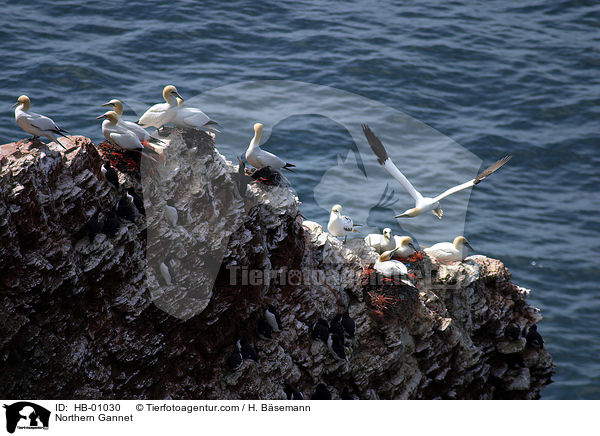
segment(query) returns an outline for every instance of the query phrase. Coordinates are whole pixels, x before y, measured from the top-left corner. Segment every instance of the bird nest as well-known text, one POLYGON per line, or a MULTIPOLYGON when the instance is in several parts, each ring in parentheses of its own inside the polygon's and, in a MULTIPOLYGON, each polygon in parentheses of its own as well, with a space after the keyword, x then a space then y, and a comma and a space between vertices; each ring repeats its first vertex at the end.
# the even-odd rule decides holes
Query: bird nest
POLYGON ((127 151, 119 147, 113 145, 106 141, 105 141, 96 146, 103 159, 110 161, 111 166, 121 172, 132 176, 139 180, 141 178, 140 173, 140 163, 141 155, 139 152, 127 151))

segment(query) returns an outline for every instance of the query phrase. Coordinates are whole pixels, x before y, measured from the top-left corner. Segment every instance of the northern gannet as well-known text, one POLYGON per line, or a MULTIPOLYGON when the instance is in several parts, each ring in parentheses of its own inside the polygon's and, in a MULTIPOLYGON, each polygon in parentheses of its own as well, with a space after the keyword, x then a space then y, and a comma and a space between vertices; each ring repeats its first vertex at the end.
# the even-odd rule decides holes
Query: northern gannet
POLYGON ((392 232, 390 228, 384 228, 382 234, 369 234, 365 239, 365 243, 374 249, 379 254, 385 251, 393 250, 396 246, 396 241, 394 237, 392 237, 392 232))
POLYGON ((208 117, 204 112, 199 109, 195 108, 183 107, 184 100, 177 97, 178 109, 175 116, 172 121, 175 126, 182 128, 192 128, 199 129, 203 128, 208 129, 213 129, 218 132, 215 126, 219 126, 219 124, 208 117))
POLYGON ((295 165, 287 163, 271 153, 263 150, 260 148, 259 143, 262 135, 263 125, 260 123, 255 123, 254 128, 255 134, 249 145, 245 155, 247 161, 257 169, 260 169, 267 166, 276 171, 283 169, 289 169, 295 165))
POLYGON ((395 243, 398 248, 395 255, 402 258, 406 258, 413 255, 417 250, 414 245, 412 238, 408 236, 394 236, 395 243))
POLYGON ((53 120, 45 116, 35 113, 29 111, 31 104, 29 97, 25 95, 21 95, 13 106, 15 109, 15 119, 20 128, 26 132, 33 135, 32 139, 36 139, 39 137, 45 137, 59 144, 63 149, 67 149, 58 139, 58 135, 69 139, 65 135, 66 131, 58 127, 53 120))
POLYGON ((392 260, 392 258, 399 247, 395 248, 395 249, 382 253, 377 260, 374 265, 374 269, 382 275, 387 278, 402 278, 408 276, 408 271, 406 266, 401 262, 396 260, 392 260))
POLYGON ((352 219, 347 216, 341 215, 342 207, 341 205, 334 205, 331 210, 330 217, 327 228, 330 234, 337 237, 341 237, 344 236, 344 244, 346 241, 347 235, 352 232, 357 232, 353 227, 360 226, 353 223, 352 219))
POLYGON ((102 131, 105 138, 111 143, 123 149, 131 151, 137 151, 146 154, 150 159, 155 160, 151 155, 158 156, 158 153, 152 149, 144 147, 137 135, 135 133, 119 123, 119 118, 116 112, 112 111, 109 111, 95 119, 105 119, 102 123, 102 131))
POLYGON ((386 171, 400 183, 415 200, 415 207, 407 210, 401 214, 395 217, 414 217, 431 210, 441 220, 443 213, 439 201, 450 195, 478 184, 505 164, 510 160, 511 156, 506 156, 495 163, 476 176, 475 178, 469 181, 451 188, 434 198, 424 197, 420 194, 394 164, 389 157, 381 141, 371 130, 367 125, 362 125, 363 130, 368 142, 376 156, 380 165, 384 167, 386 171))
POLYGON ((166 85, 163 90, 163 98, 165 99, 166 103, 155 104, 147 110, 137 122, 137 124, 143 127, 152 127, 159 128, 167 124, 173 120, 177 113, 178 107, 177 97, 184 99, 179 95, 175 86, 171 85, 166 85))
POLYGON ((162 146, 165 142, 157 138, 152 137, 144 128, 134 122, 123 120, 122 117, 124 109, 123 103, 117 99, 113 99, 108 102, 101 105, 105 107, 107 106, 112 108, 118 117, 118 123, 123 126, 134 132, 141 142, 147 141, 151 143, 154 143, 162 146))
POLYGON ((448 242, 443 242, 435 244, 432 246, 424 249, 425 253, 429 256, 434 258, 443 263, 448 263, 460 261, 463 261, 467 254, 469 247, 472 251, 473 249, 467 240, 464 236, 457 236, 452 243, 448 242))

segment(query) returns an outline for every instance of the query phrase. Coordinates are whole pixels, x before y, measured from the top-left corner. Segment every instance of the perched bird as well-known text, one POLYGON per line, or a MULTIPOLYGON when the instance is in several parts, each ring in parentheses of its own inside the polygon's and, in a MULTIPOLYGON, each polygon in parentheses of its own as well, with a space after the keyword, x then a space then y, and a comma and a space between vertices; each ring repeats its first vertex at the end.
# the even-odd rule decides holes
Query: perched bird
POLYGON ((273 339, 272 334, 273 331, 268 322, 262 317, 260 317, 257 322, 256 327, 256 332, 259 337, 260 338, 264 340, 269 340, 273 339))
POLYGON ((350 389, 346 386, 345 385, 340 395, 340 398, 343 400, 354 400, 355 398, 353 394, 350 389))
POLYGON ((143 127, 151 127, 160 128, 172 121, 178 113, 178 105, 177 96, 182 100, 184 99, 179 94, 175 86, 171 85, 166 85, 163 90, 163 97, 167 103, 156 104, 149 108, 136 123, 143 127))
POLYGON ((242 366, 243 362, 243 357, 239 346, 239 342, 235 344, 235 349, 230 353, 226 359, 226 368, 231 371, 236 371, 242 366))
POLYGON ((178 222, 178 212, 175 206, 173 198, 166 201, 165 212, 165 216, 167 220, 171 226, 176 226, 178 222))
POLYGON ((240 349, 242 356, 244 360, 249 360, 258 361, 258 357, 256 351, 248 341, 247 337, 242 337, 238 342, 238 349, 240 349))
POLYGON ((114 209, 107 213, 104 220, 102 229, 101 233, 103 233, 108 236, 112 237, 116 236, 116 235, 120 228, 120 221, 115 210, 114 209))
POLYGON ((504 337, 510 341, 515 341, 519 339, 521 335, 521 329, 518 324, 514 323, 516 322, 511 322, 506 326, 504 330, 504 337))
POLYGON ((238 157, 238 172, 231 175, 236 185, 241 197, 245 197, 247 190, 247 186, 253 179, 253 178, 245 174, 245 165, 243 161, 238 157))
POLYGON ((388 278, 399 278, 406 277, 408 273, 407 267, 401 262, 396 260, 392 260, 392 258, 395 253, 400 247, 396 247, 395 249, 382 253, 377 260, 374 265, 374 269, 385 277, 388 278))
POLYGON ((371 247, 375 249, 376 252, 380 254, 384 251, 393 250, 396 246, 396 241, 394 237, 392 237, 392 230, 389 228, 384 228, 382 234, 369 234, 365 239, 365 243, 371 247))
POLYGON ((281 321, 277 312, 273 305, 268 305, 265 311, 264 315, 267 322, 271 328, 274 332, 279 332, 282 330, 282 326, 281 321))
POLYGON ((159 269, 164 283, 168 286, 172 284, 174 280, 174 276, 173 269, 171 266, 171 256, 167 256, 163 262, 159 265, 159 269))
POLYGON ((329 334, 329 325, 327 321, 321 318, 319 318, 314 325, 312 329, 312 335, 313 339, 323 341, 326 345, 328 340, 329 334))
POLYGON ((542 349, 544 345, 544 341, 542 337, 537 331, 537 327, 534 323, 529 329, 526 336, 527 343, 533 347, 542 349))
POLYGON ((347 216, 341 215, 342 207, 341 205, 334 205, 331 210, 330 217, 327 228, 330 234, 334 236, 339 237, 344 236, 344 244, 346 241, 347 235, 352 232, 356 232, 355 227, 360 226, 353 223, 352 219, 347 216))
POLYGON ((127 197, 131 204, 135 207, 139 214, 145 216, 145 207, 142 198, 136 193, 134 188, 133 187, 129 187, 128 189, 127 187, 127 197))
POLYGON ((474 250, 464 236, 459 236, 454 239, 453 243, 447 242, 443 242, 435 244, 433 246, 423 249, 427 255, 436 259, 442 263, 450 263, 464 260, 467 255, 468 249, 474 250))
POLYGON ((337 360, 347 360, 345 352, 344 341, 343 337, 338 334, 334 333, 330 333, 327 343, 329 349, 337 360))
POLYGON ((157 152, 151 148, 144 146, 134 132, 119 124, 116 112, 112 111, 108 111, 95 119, 105 119, 102 123, 102 131, 104 136, 108 142, 121 148, 128 151, 137 151, 150 158, 151 160, 156 161, 155 157, 160 156, 157 152))
POLYGON ((217 132, 216 126, 220 127, 218 123, 212 120, 202 111, 196 108, 183 107, 184 100, 177 97, 178 109, 175 116, 172 121, 175 126, 182 128, 192 128, 199 129, 203 128, 208 129, 213 129, 217 132))
POLYGON ((135 209, 131 202, 126 195, 122 197, 118 200, 116 212, 119 217, 120 218, 131 222, 135 222, 135 209))
POLYGON ((314 393, 312 397, 313 400, 331 400, 331 395, 326 385, 322 383, 320 383, 316 388, 314 393))
POLYGON ((122 119, 123 111, 123 105, 121 101, 117 99, 113 99, 108 102, 101 105, 111 107, 112 107, 118 118, 118 123, 128 129, 135 133, 136 135, 142 143, 146 141, 159 145, 165 145, 164 141, 157 138, 153 137, 142 127, 134 122, 128 121, 122 119))
POLYGON ((412 238, 408 236, 394 236, 395 244, 398 249, 395 254, 396 257, 406 258, 413 255, 417 250, 414 245, 412 238))
POLYGON ((342 314, 337 314, 330 323, 329 326, 329 330, 330 334, 335 334, 339 336, 343 339, 345 335, 345 331, 342 325, 342 314))
POLYGON ((267 166, 276 171, 281 169, 285 169, 289 170, 296 165, 287 163, 273 154, 263 150, 260 148, 259 143, 262 135, 263 125, 260 123, 255 123, 254 128, 255 134, 249 145, 245 155, 246 159, 251 165, 257 169, 260 169, 267 166))
POLYGON ((101 171, 107 182, 111 183, 113 185, 118 189, 120 185, 117 172, 111 165, 110 161, 106 160, 105 159, 101 167, 101 171))
POLYGON ((347 336, 351 337, 349 338, 354 338, 355 336, 356 329, 356 325, 355 321, 351 318, 348 311, 346 311, 342 316, 341 323, 347 336))
POLYGON ((65 135, 66 131, 58 127, 53 120, 45 116, 35 113, 29 111, 31 104, 29 97, 25 95, 21 95, 13 106, 15 109, 15 119, 20 128, 26 132, 33 135, 32 139, 34 140, 41 136, 41 137, 45 137, 59 144, 63 149, 67 149, 58 139, 59 136, 69 139, 65 135))
POLYGON ((101 232, 102 226, 98 219, 99 217, 100 210, 97 210, 87 222, 85 226, 88 236, 90 244, 93 243, 96 235, 101 232))
POLYGON ((431 210, 440 220, 443 214, 439 201, 452 194, 476 185, 500 168, 510 160, 511 156, 506 156, 495 163, 482 172, 473 179, 460 185, 451 188, 434 198, 424 197, 420 194, 394 164, 389 157, 385 148, 380 140, 371 130, 367 125, 363 125, 363 130, 368 142, 376 156, 380 165, 393 177, 400 183, 415 200, 415 207, 407 210, 401 214, 395 217, 414 217, 431 210))
POLYGON ((304 400, 303 394, 299 391, 286 382, 284 386, 284 391, 288 400, 304 400))

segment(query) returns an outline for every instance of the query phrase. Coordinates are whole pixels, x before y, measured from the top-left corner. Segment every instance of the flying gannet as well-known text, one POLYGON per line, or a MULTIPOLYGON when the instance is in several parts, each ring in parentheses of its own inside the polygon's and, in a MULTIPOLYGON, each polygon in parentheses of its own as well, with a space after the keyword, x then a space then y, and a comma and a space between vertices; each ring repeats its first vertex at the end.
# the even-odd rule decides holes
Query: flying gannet
POLYGON ((155 104, 147 110, 137 122, 137 124, 143 127, 152 127, 159 128, 167 124, 173 120, 177 113, 178 107, 177 97, 183 99, 179 94, 175 86, 171 85, 166 85, 163 90, 163 98, 165 99, 166 103, 155 104))
POLYGON ((69 139, 65 135, 66 131, 58 127, 53 120, 45 116, 29 111, 31 104, 29 97, 25 95, 21 95, 13 106, 15 109, 15 119, 20 128, 26 132, 33 135, 32 140, 34 140, 41 136, 41 137, 45 137, 59 144, 63 149, 67 149, 58 139, 58 135, 69 139))
POLYGON ((177 97, 178 109, 176 114, 172 121, 175 126, 182 128, 194 128, 199 129, 203 128, 208 129, 213 129, 218 132, 217 128, 214 126, 219 126, 219 124, 208 117, 204 112, 199 109, 195 108, 183 107, 184 100, 177 97))
POLYGON ((425 253, 429 256, 434 258, 443 263, 450 263, 459 261, 463 261, 467 254, 469 247, 472 251, 473 249, 467 240, 464 236, 457 236, 452 243, 448 242, 443 242, 435 244, 432 246, 424 249, 425 253))
POLYGON ((108 111, 95 119, 105 119, 102 123, 102 132, 107 141, 125 150, 140 152, 156 162, 152 155, 159 156, 157 152, 149 148, 144 147, 137 135, 132 131, 120 124, 119 123, 119 118, 116 112, 112 111, 108 111))
POLYGON ((476 176, 475 178, 469 181, 451 188, 434 198, 424 197, 416 190, 406 177, 402 174, 389 157, 381 141, 371 130, 367 125, 363 125, 362 127, 368 142, 378 159, 378 163, 400 183, 415 200, 415 207, 407 210, 401 214, 395 217, 414 217, 431 210, 441 220, 443 213, 439 201, 450 195, 478 184, 505 164, 510 160, 511 156, 506 156, 495 163, 476 176))
POLYGON ((124 109, 123 103, 117 99, 113 99, 108 102, 101 105, 103 106, 107 106, 112 108, 117 115, 119 124, 134 132, 140 140, 142 142, 146 141, 160 145, 164 145, 164 141, 157 138, 152 137, 144 128, 134 122, 123 120, 122 117, 124 109))
POLYGON ((356 232, 355 227, 361 225, 356 225, 350 217, 341 215, 342 207, 341 205, 334 205, 331 210, 330 217, 327 228, 330 234, 337 237, 344 237, 344 244, 346 241, 347 235, 352 232, 356 232))
POLYGON ((254 128, 255 134, 249 145, 245 155, 247 161, 257 169, 260 169, 267 166, 276 171, 283 169, 287 169, 291 171, 290 168, 295 166, 295 165, 288 163, 271 153, 263 150, 260 148, 259 143, 262 135, 263 125, 260 123, 255 123, 254 128))
POLYGON ((366 244, 375 249, 376 252, 380 254, 380 253, 394 249, 396 246, 396 241, 394 237, 392 237, 392 232, 390 228, 384 228, 382 234, 369 234, 365 239, 366 244))

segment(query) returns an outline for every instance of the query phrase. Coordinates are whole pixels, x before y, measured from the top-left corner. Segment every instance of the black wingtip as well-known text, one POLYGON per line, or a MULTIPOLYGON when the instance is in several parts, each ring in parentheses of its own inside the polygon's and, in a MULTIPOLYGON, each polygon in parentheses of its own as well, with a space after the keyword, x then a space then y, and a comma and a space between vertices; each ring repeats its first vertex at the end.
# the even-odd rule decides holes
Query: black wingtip
POLYGON ((377 158, 380 165, 384 165, 385 161, 389 158, 386 150, 381 141, 373 132, 367 124, 361 124, 362 128, 366 138, 370 146, 377 158))
POLYGON ((508 162, 512 157, 512 155, 507 155, 490 166, 483 171, 479 174, 477 176, 474 181, 474 185, 478 184, 490 175, 498 170, 508 162))

